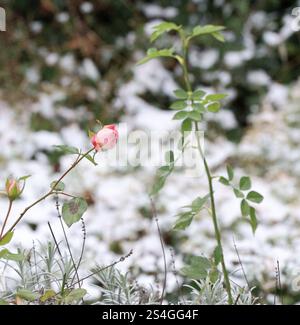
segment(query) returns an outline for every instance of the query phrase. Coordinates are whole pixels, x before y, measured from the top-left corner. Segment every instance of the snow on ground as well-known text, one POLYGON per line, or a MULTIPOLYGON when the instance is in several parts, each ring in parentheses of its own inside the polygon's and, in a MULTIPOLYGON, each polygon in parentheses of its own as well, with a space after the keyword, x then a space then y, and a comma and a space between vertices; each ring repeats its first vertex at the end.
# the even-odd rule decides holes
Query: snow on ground
MULTIPOLYGON (((253 187, 265 195, 265 202, 258 208, 260 225, 254 238, 248 224, 240 218, 239 204, 228 189, 216 182, 215 187, 218 211, 228 262, 235 277, 242 277, 234 246, 235 242, 244 264, 248 277, 261 279, 265 276, 272 281, 277 259, 281 264, 281 268, 288 270, 281 280, 290 286, 293 280, 290 270, 296 271, 300 267, 296 253, 300 247, 299 189, 300 185, 299 133, 300 111, 296 103, 299 98, 300 86, 296 85, 290 93, 289 105, 274 108, 271 101, 276 96, 278 85, 271 88, 261 113, 251 118, 252 125, 240 145, 234 145, 220 136, 213 143, 205 142, 205 148, 216 175, 224 173, 224 165, 230 158, 237 167, 237 175, 252 174, 253 187)), ((95 263, 106 265, 132 249, 134 254, 118 266, 125 271, 133 265, 140 282, 145 285, 153 285, 155 279, 152 273, 159 273, 158 279, 162 281, 163 259, 156 226, 151 216, 150 203, 147 195, 154 176, 155 168, 134 168, 122 169, 110 167, 109 162, 98 155, 99 166, 95 167, 86 160, 65 180, 69 192, 80 195, 90 194, 93 202, 85 215, 87 231, 87 244, 82 273, 86 274, 95 263)), ((6 175, 12 174, 19 176, 31 174, 22 199, 15 204, 13 216, 17 216, 23 208, 49 189, 49 184, 59 176, 53 172, 43 151, 55 144, 68 144, 86 149, 89 141, 84 132, 79 129, 76 123, 79 118, 66 108, 59 110, 53 106, 56 99, 64 94, 60 91, 56 91, 51 94, 40 94, 40 100, 26 111, 17 107, 11 108, 4 102, 0 102, 0 138, 1 152, 0 157, 1 169, 0 180, 3 187, 6 175), (41 112, 50 118, 67 111, 70 123, 65 125, 59 133, 45 131, 31 132, 29 128, 29 110, 41 112)), ((157 60, 150 64, 134 69, 134 80, 121 87, 115 106, 125 107, 126 114, 121 122, 126 122, 129 129, 158 129, 171 130, 177 127, 169 111, 162 111, 144 102, 138 95, 147 89, 156 92, 161 91, 170 97, 176 85, 157 60)), ((161 227, 166 234, 171 233, 176 214, 182 206, 189 204, 196 197, 207 193, 205 177, 198 178, 186 177, 175 171, 169 178, 156 203, 161 227)), ((48 199, 30 211, 15 232, 14 247, 19 243, 30 249, 33 241, 44 241, 51 238, 47 224, 49 220, 58 238, 62 237, 53 199, 48 199), (32 230, 31 224, 37 225, 36 231, 32 230)), ((182 253, 211 254, 215 246, 211 221, 207 215, 203 214, 197 218, 190 228, 181 233, 176 233, 176 266, 178 270, 182 265, 182 253)), ((79 254, 82 235, 80 225, 75 225, 68 231, 73 250, 79 254)), ((225 128, 235 126, 235 121, 230 111, 224 111, 225 128)), ((169 265, 168 290, 172 290, 176 283, 169 265)), ((68 168, 72 162, 71 155, 61 159, 62 169, 68 168)), ((0 211, 5 211, 7 202, 1 197, 0 211)), ((167 248, 168 262, 170 266, 170 253, 167 248)), ((217 119, 222 125, 222 119, 217 119)))

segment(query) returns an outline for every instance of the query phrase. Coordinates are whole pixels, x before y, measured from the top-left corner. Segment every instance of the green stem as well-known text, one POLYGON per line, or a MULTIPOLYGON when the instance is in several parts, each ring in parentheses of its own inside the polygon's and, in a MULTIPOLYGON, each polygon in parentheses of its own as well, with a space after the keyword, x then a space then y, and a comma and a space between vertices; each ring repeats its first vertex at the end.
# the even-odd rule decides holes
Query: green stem
POLYGON ((182 65, 184 77, 184 80, 188 91, 191 92, 192 90, 192 89, 189 77, 188 68, 188 50, 189 42, 182 33, 181 36, 183 47, 183 61, 182 65))
POLYGON ((228 296, 228 304, 233 304, 233 300, 231 290, 231 286, 228 272, 226 267, 222 244, 221 233, 219 228, 216 210, 214 195, 213 182, 213 178, 211 175, 210 169, 201 147, 200 141, 197 132, 198 134, 198 124, 199 123, 195 122, 196 134, 197 144, 198 150, 203 161, 208 182, 209 186, 209 192, 211 204, 211 214, 213 222, 216 241, 220 251, 221 259, 221 264, 224 277, 225 284, 228 296))
POLYGON ((73 170, 86 156, 94 150, 94 148, 92 148, 78 158, 76 160, 62 175, 54 184, 51 189, 51 190, 41 197, 24 209, 23 211, 17 219, 10 228, 6 231, 4 235, 1 234, 0 239, 1 241, 9 232, 13 231, 16 226, 22 219, 27 212, 32 208, 45 199, 51 195, 56 191, 55 189, 56 187, 69 172, 73 170))
POLYGON ((6 237, 4 236, 2 237, 4 230, 10 214, 12 206, 13 201, 11 200, 9 200, 9 204, 8 209, 6 216, 4 220, 4 222, 1 229, 0 236, 0 240, 2 240, 2 238, 6 237))
MULTIPOLYGON (((197 122, 194 122, 195 126, 197 143, 198 150, 204 165, 209 187, 209 191, 211 206, 211 214, 214 227, 215 237, 220 251, 221 259, 221 263, 225 284, 228 297, 228 304, 232 305, 233 301, 229 276, 226 266, 225 261, 222 244, 221 233, 219 228, 216 210, 214 194, 213 183, 213 178, 211 174, 210 169, 204 154, 201 147, 200 141, 198 135, 198 131, 199 131, 197 122)), ((189 79, 188 68, 188 55, 189 39, 186 38, 184 34, 181 34, 181 37, 183 49, 183 60, 182 65, 185 84, 189 92, 193 91, 192 90, 191 83, 189 79)))

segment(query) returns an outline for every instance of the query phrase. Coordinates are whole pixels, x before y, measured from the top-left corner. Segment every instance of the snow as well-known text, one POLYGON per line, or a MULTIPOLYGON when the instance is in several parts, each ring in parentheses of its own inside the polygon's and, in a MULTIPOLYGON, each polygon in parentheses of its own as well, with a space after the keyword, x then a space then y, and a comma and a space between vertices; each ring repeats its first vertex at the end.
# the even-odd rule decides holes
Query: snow
POLYGON ((254 70, 247 73, 247 82, 253 85, 258 86, 266 86, 270 84, 271 83, 271 79, 269 75, 263 70, 254 70))
MULTIPOLYGON (((232 144, 222 135, 215 136, 213 132, 206 129, 205 151, 215 175, 223 175, 225 163, 232 162, 238 176, 248 174, 252 175, 253 187, 264 195, 265 200, 258 208, 259 227, 254 238, 248 223, 240 217, 239 204, 234 197, 231 189, 215 182, 218 211, 228 264, 232 270, 236 269, 236 255, 233 243, 233 236, 245 264, 246 271, 250 278, 273 278, 275 263, 278 258, 283 269, 300 267, 295 253, 300 248, 299 233, 299 188, 300 170, 299 143, 300 137, 299 126, 292 126, 291 122, 300 124, 299 99, 300 87, 297 83, 290 91, 283 85, 272 82, 262 70, 255 70, 248 73, 247 80, 259 86, 267 85, 269 89, 260 112, 249 119, 250 125, 240 144, 232 144)), ((77 195, 91 195, 92 202, 84 217, 88 234, 86 255, 82 272, 86 273, 96 262, 103 264, 109 263, 121 257, 109 249, 116 241, 124 255, 133 248, 133 255, 118 267, 126 271, 133 266, 140 282, 147 285, 155 280, 151 272, 163 272, 162 253, 155 223, 152 218, 142 213, 143 209, 151 212, 148 194, 156 169, 148 167, 127 168, 113 167, 108 155, 97 155, 98 167, 85 160, 65 181, 68 191, 77 195)), ((20 176, 30 174, 22 199, 15 203, 13 215, 14 219, 29 204, 49 189, 49 184, 59 176, 50 166, 44 150, 51 150, 53 144, 66 144, 86 149, 89 145, 89 140, 85 132, 78 127, 78 121, 88 113, 84 107, 74 113, 71 107, 55 107, 55 102, 65 97, 64 89, 54 87, 48 92, 40 93, 35 104, 26 105, 26 110, 0 102, 1 112, 0 124, 1 166, 1 185, 9 174, 20 176), (33 111, 53 120, 62 115, 67 121, 59 132, 40 131, 35 133, 30 130, 29 115, 33 111)), ((134 130, 152 131, 157 130, 172 131, 179 125, 172 120, 173 112, 161 109, 145 102, 140 96, 147 91, 171 97, 178 86, 170 74, 157 59, 146 65, 133 68, 133 80, 119 87, 114 109, 124 108, 125 114, 122 118, 129 131, 134 130)), ((207 193, 206 177, 185 177, 178 169, 170 177, 156 202, 161 229, 169 235, 177 214, 183 206, 188 204, 196 197, 207 193)), ((50 239, 47 221, 49 220, 60 241, 62 237, 53 199, 48 199, 28 213, 16 231, 12 247, 16 247, 20 243, 29 249, 34 241, 50 239), (33 232, 28 223, 37 224, 37 230, 33 232)), ((182 264, 182 254, 194 252, 207 255, 213 251, 215 244, 210 216, 203 210, 189 229, 176 233, 178 255, 174 256, 178 269, 182 264)), ((209 114, 207 119, 219 123, 222 130, 233 129, 237 125, 231 110, 221 110, 219 114, 209 114)), ((45 53, 49 64, 60 64, 67 74, 76 72, 75 58, 70 53, 59 59, 51 53, 45 53)), ((224 60, 230 66, 235 66, 251 57, 251 39, 247 51, 233 52, 224 60)), ((79 71, 97 82, 101 77, 92 60, 86 60, 79 71)), ((79 253, 82 236, 80 225, 74 225, 69 231, 75 253, 79 253)), ((60 160, 61 170, 68 168, 75 157, 65 156, 60 160)), ((292 286, 293 279, 288 272, 282 278, 283 283, 292 286)), ((5 211, 8 202, 1 196, 0 201, 0 211, 5 211)), ((169 270, 170 281, 168 285, 169 292, 175 286, 174 279, 169 270)), ((120 131, 120 142, 127 132, 120 131)), ((68 84, 68 80, 65 75, 62 84, 68 84)), ((224 76, 224 83, 228 82, 228 76, 224 76)), ((233 96, 234 90, 226 89, 233 96)), ((93 288, 92 295, 98 292, 93 288)), ((205 67, 210 67, 214 60, 205 67)))
POLYGON ((164 7, 164 8, 158 5, 154 4, 148 4, 143 6, 143 11, 148 18, 154 18, 159 17, 167 19, 171 19, 177 16, 178 12, 178 9, 174 7, 164 7))
POLYGON ((208 69, 212 67, 217 61, 219 57, 219 52, 215 49, 208 49, 210 50, 205 50, 200 52, 198 51, 191 51, 189 59, 190 59, 190 63, 193 67, 197 67, 203 69, 208 69))
POLYGON ((58 22, 63 24, 64 23, 68 22, 70 18, 69 14, 66 12, 61 12, 57 14, 56 17, 55 17, 58 22))
POLYGON ((84 14, 88 14, 92 12, 94 8, 94 7, 93 3, 89 2, 90 1, 87 1, 83 2, 80 6, 80 11, 84 14))
POLYGON ((79 69, 80 74, 92 80, 96 81, 100 78, 100 74, 94 62, 90 59, 85 58, 82 63, 82 65, 79 69))

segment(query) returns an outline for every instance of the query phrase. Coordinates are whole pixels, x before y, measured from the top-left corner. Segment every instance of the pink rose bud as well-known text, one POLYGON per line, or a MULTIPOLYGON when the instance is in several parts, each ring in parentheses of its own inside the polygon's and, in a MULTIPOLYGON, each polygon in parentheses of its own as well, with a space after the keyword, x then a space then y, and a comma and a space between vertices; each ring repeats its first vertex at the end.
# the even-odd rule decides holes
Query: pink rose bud
POLYGON ((8 198, 12 201, 16 199, 21 195, 22 191, 20 188, 20 186, 18 180, 12 178, 8 178, 6 181, 6 191, 8 198))
POLYGON ((91 141, 96 151, 112 149, 116 144, 118 139, 118 132, 115 125, 111 124, 112 125, 106 125, 91 138, 91 141))

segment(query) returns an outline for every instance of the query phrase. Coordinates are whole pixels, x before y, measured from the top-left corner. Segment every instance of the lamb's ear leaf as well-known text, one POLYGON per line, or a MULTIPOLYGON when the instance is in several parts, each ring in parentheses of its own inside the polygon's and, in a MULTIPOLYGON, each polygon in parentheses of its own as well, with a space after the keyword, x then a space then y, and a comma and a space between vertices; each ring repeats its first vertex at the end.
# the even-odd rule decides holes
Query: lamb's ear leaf
POLYGON ((66 304, 70 304, 76 302, 77 302, 83 298, 87 293, 87 291, 85 289, 81 288, 77 288, 72 290, 63 298, 63 302, 66 304))
POLYGON ((2 249, 0 252, 0 259, 2 259, 14 261, 20 262, 24 260, 25 258, 24 254, 22 253, 12 253, 7 249, 2 249))
POLYGON ((40 294, 37 293, 27 289, 21 289, 17 291, 16 296, 27 301, 29 301, 31 302, 39 299, 40 295, 40 294))

